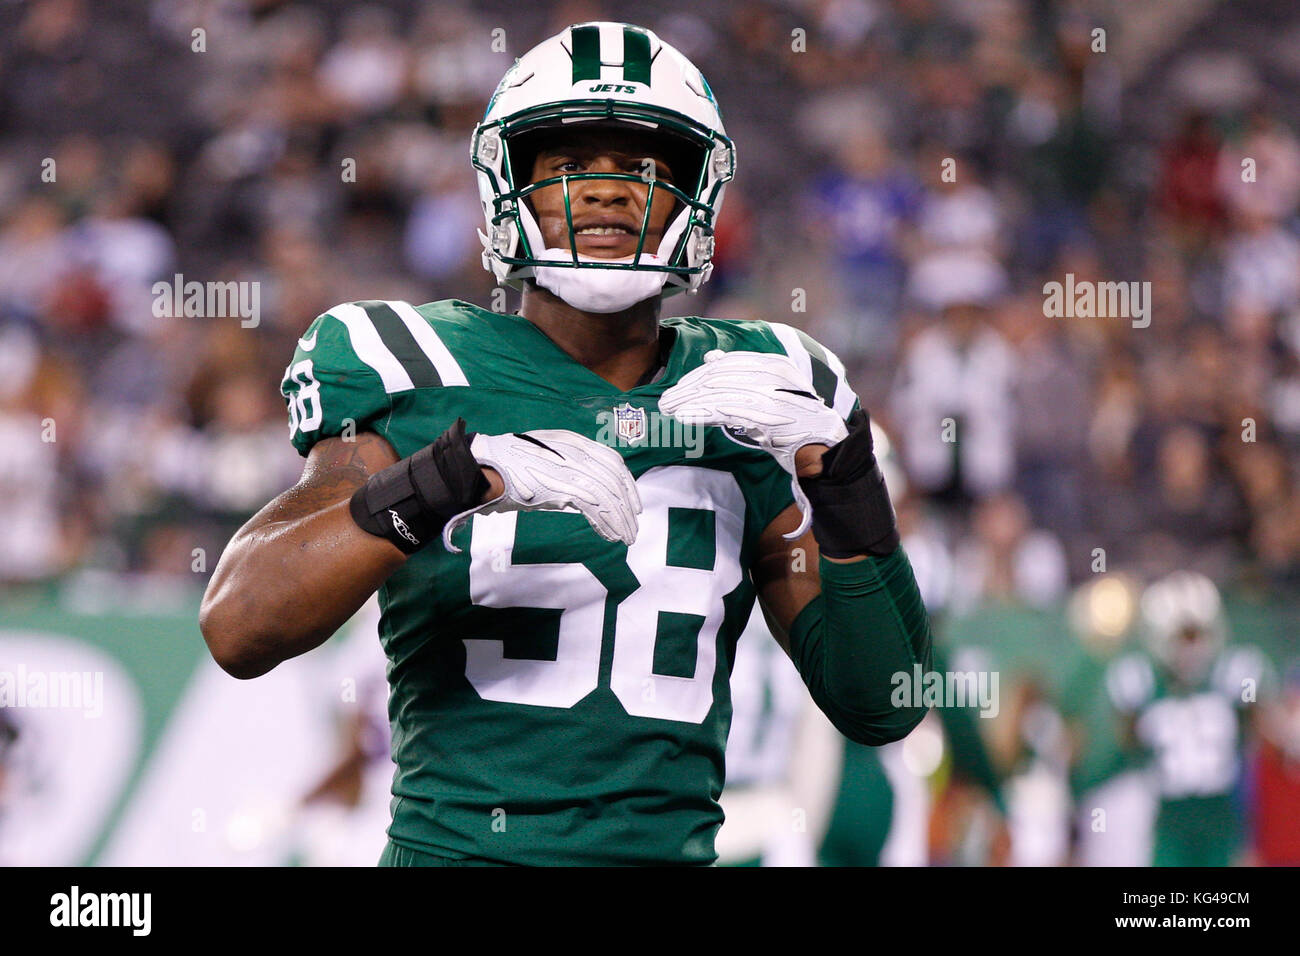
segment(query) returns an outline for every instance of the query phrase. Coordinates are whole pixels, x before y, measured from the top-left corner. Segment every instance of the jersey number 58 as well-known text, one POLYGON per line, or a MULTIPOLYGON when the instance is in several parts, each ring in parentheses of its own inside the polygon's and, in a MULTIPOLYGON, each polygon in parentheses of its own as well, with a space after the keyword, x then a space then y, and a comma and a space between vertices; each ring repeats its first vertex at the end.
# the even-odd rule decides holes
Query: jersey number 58
MULTIPOLYGON (((743 581, 739 558, 745 510, 743 493, 730 473, 685 465, 651 469, 636 480, 642 503, 638 537, 627 553, 627 564, 641 585, 619 603, 614 626, 610 688, 629 715, 701 723, 712 707, 718 633, 724 618, 723 598, 743 581), (710 512, 714 529, 713 568, 688 567, 670 563, 676 548, 669 547, 670 508, 710 512), (689 678, 654 673, 655 644, 662 627, 702 618, 696 637, 695 671, 689 678)), ((568 708, 598 688, 607 590, 587 567, 578 563, 501 565, 492 559, 514 547, 518 513, 476 515, 472 524, 470 579, 471 600, 479 606, 548 608, 561 610, 555 660, 520 660, 505 657, 501 640, 466 639, 466 676, 481 697, 494 701, 568 708)))

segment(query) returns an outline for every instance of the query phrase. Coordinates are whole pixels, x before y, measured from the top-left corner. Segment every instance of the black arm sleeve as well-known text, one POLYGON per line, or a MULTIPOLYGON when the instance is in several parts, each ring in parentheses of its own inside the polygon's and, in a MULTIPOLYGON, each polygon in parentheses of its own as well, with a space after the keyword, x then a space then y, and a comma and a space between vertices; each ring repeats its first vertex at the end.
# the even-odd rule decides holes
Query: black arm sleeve
POLYGON ((876 746, 903 738, 920 722, 928 708, 894 691, 905 679, 910 687, 915 664, 927 673, 932 667, 932 643, 929 622, 909 561, 901 545, 885 557, 868 557, 861 562, 841 564, 820 560, 822 593, 800 612, 790 630, 791 657, 816 703, 841 733, 857 743, 876 746))

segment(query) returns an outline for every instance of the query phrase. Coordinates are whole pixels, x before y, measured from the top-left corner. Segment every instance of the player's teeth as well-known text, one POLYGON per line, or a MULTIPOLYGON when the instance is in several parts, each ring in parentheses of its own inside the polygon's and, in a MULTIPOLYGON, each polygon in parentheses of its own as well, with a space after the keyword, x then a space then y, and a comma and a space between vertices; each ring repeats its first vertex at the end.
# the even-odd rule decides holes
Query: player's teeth
POLYGON ((577 231, 579 235, 606 235, 625 234, 626 230, 616 227, 586 227, 577 231))

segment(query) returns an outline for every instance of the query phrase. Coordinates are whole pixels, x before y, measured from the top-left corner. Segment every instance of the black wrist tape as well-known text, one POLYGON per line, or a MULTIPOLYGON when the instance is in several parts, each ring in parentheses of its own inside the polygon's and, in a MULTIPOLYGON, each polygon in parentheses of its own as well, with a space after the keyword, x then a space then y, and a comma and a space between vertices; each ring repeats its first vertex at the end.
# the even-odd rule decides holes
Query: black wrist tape
POLYGON ((834 558, 845 558, 861 554, 885 557, 895 550, 899 543, 895 517, 883 476, 874 455, 869 416, 861 408, 848 419, 850 431, 846 438, 822 455, 823 470, 818 476, 799 480, 813 508, 812 531, 822 554, 834 558))
POLYGON ((357 525, 367 532, 387 539, 409 556, 440 535, 445 524, 453 517, 478 505, 490 487, 470 449, 474 433, 466 433, 464 419, 459 419, 431 444, 375 474, 353 494, 350 503, 351 514, 357 525))

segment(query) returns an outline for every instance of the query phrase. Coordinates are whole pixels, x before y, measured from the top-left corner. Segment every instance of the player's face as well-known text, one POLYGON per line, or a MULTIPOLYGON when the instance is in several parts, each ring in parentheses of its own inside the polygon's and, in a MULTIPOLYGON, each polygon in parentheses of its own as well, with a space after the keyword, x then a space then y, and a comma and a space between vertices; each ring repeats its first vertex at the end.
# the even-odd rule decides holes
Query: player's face
MULTIPOLYGON (((578 253, 611 260, 634 255, 646 207, 650 203, 644 252, 655 253, 677 201, 666 190, 655 189, 652 196, 647 174, 652 168, 654 179, 672 182, 673 172, 663 154, 644 138, 634 133, 577 130, 562 144, 541 151, 534 161, 530 183, 571 173, 631 173, 642 180, 592 179, 569 181, 569 191, 578 253)), ((563 186, 556 184, 533 192, 529 198, 547 247, 570 250, 563 186)))
POLYGON ((1201 678, 1211 663, 1216 649, 1215 644, 1210 635, 1195 627, 1188 627, 1180 631, 1175 640, 1172 652, 1171 667, 1177 677, 1186 682, 1193 682, 1201 678))

